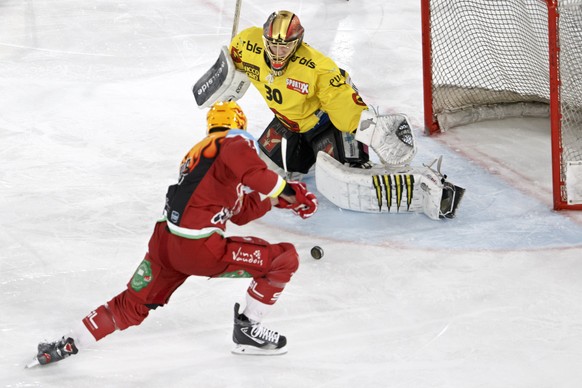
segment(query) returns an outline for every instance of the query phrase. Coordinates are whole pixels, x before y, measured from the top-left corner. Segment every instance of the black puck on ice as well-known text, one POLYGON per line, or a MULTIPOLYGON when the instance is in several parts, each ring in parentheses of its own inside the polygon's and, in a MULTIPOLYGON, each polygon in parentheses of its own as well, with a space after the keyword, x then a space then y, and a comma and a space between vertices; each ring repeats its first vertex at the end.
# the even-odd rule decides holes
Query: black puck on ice
POLYGON ((312 257, 317 260, 321 259, 323 257, 324 253, 323 249, 322 248, 318 246, 314 246, 311 250, 310 252, 312 257))

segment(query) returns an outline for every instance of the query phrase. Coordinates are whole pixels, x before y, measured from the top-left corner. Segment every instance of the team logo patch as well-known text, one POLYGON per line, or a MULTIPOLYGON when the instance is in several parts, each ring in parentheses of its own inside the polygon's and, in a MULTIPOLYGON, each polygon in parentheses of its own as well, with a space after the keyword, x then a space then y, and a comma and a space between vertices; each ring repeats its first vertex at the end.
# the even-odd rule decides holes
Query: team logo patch
POLYGON ((353 100, 356 105, 362 106, 366 106, 365 102, 362 100, 361 96, 357 93, 353 93, 352 96, 353 100))
POLYGON ((232 47, 231 52, 231 57, 235 63, 240 63, 242 62, 241 58, 240 51, 234 47, 232 47))
POLYGON ((130 282, 131 288, 136 291, 139 291, 148 286, 153 279, 151 267, 151 263, 145 258, 139 265, 130 282))
POLYGON ((286 82, 287 89, 289 89, 300 93, 306 95, 309 93, 309 84, 296 80, 287 77, 286 82))
POLYGON ((261 145, 264 149, 264 150, 270 154, 275 148, 281 144, 282 140, 282 135, 277 132, 274 128, 269 128, 265 136, 261 137, 260 142, 261 140, 261 145))

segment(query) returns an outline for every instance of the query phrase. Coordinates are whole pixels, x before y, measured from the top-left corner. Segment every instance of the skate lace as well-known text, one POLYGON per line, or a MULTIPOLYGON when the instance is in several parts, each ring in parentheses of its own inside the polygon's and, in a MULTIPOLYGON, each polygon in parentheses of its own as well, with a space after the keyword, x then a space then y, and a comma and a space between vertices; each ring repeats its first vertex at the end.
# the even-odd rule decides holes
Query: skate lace
POLYGON ((252 329, 251 334, 253 337, 258 338, 269 341, 273 343, 278 343, 280 335, 280 334, 263 326, 259 324, 260 325, 254 325, 252 329))

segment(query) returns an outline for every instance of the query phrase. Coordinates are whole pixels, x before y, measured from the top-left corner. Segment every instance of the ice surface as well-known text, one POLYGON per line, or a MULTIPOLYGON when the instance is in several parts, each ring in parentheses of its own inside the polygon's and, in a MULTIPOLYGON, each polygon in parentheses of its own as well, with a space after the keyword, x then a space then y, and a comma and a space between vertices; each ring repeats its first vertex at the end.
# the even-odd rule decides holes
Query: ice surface
MULTIPOLYGON (((166 306, 153 312, 142 325, 110 336, 93 349, 50 367, 24 370, 40 339, 55 339, 87 313, 122 290, 142 257, 156 218, 162 210, 166 186, 174 181, 182 155, 204 134, 204 111, 197 110, 189 87, 212 64, 230 36, 235 1, 128 0, 124 1, 4 0, 0 6, 0 344, 0 385, 7 387, 437 387, 457 388, 480 387, 579 387, 582 380, 582 303, 582 214, 551 211, 548 120, 519 119, 473 124, 430 139, 422 134, 422 99, 420 10, 418 1, 351 0, 293 1, 244 0, 240 28, 261 24, 274 9, 290 9, 300 14, 308 43, 328 54, 351 73, 365 100, 385 112, 405 112, 416 129, 419 152, 415 163, 426 163, 443 154, 443 171, 467 192, 455 220, 433 221, 421 214, 373 215, 339 210, 321 197, 319 213, 305 221, 279 210, 246 227, 231 227, 230 232, 295 243, 301 255, 301 266, 265 324, 289 337, 289 354, 278 357, 243 357, 231 355, 232 304, 243 301, 248 280, 189 278, 166 306), (318 262, 308 254, 314 244, 323 247, 326 256, 318 262)), ((272 115, 252 88, 241 102, 250 120, 251 132, 258 136, 272 115)))

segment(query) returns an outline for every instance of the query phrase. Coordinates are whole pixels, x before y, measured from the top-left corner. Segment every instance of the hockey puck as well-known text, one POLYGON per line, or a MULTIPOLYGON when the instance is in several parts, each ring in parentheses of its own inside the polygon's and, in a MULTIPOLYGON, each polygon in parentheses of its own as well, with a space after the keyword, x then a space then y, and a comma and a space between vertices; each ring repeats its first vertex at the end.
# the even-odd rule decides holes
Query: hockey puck
POLYGON ((317 260, 321 259, 323 257, 324 253, 323 249, 319 246, 314 246, 311 250, 310 252, 312 257, 317 260))

